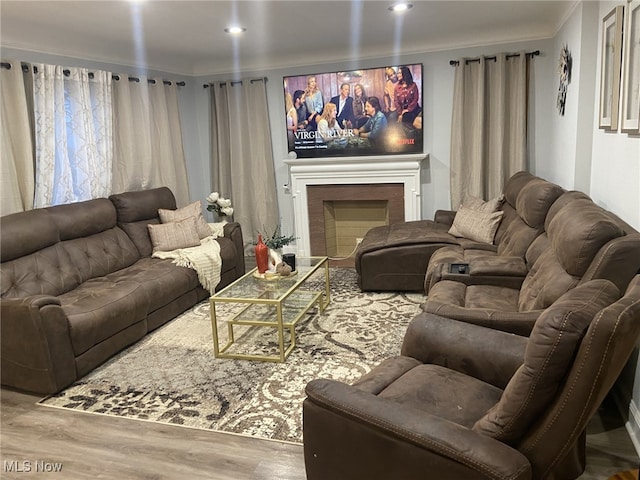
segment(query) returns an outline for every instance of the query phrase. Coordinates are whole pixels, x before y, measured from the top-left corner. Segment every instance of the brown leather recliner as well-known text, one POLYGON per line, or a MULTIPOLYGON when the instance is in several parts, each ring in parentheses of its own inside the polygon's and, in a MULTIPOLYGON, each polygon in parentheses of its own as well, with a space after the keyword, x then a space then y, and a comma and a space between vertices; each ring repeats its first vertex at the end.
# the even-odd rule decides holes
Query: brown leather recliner
POLYGON ((585 465, 585 427, 625 365, 640 334, 640 276, 636 276, 621 299, 617 288, 607 280, 592 280, 566 293, 541 315, 528 338, 476 325, 422 313, 412 321, 404 339, 401 355, 386 360, 352 386, 331 380, 314 380, 307 385, 307 398, 304 403, 304 453, 308 480, 469 479, 575 479, 583 472, 585 465))

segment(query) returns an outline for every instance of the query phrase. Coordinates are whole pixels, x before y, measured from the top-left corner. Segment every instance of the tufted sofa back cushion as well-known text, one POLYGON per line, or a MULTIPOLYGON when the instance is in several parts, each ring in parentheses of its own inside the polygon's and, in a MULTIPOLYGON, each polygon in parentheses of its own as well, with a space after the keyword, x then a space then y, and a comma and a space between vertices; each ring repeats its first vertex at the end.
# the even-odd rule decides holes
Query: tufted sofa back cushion
POLYGON ((3 217, 1 227, 2 256, 1 283, 1 297, 21 297, 38 294, 57 295, 70 291, 88 279, 105 275, 133 264, 139 257, 137 250, 126 234, 115 225, 115 208, 106 198, 34 210, 3 217))
POLYGON ((503 219, 496 233, 494 243, 499 246, 504 240, 505 235, 510 236, 513 234, 507 232, 511 224, 515 221, 521 220, 517 211, 516 206, 518 197, 524 188, 531 182, 539 178, 527 172, 521 171, 513 175, 507 180, 503 189, 504 200, 501 209, 503 212, 503 219))
POLYGON ((147 228, 147 224, 160 224, 160 219, 158 213, 158 209, 176 210, 176 200, 170 189, 166 187, 134 192, 129 192, 111 195, 109 199, 115 207, 118 226, 124 230, 133 242, 142 258, 152 255, 153 247, 147 228))
POLYGON ((560 196, 551 206, 544 221, 544 228, 547 232, 550 223, 557 214, 563 207, 572 202, 576 200, 581 199, 591 200, 589 196, 588 196, 582 192, 576 191, 567 191, 560 196))
POLYGON ((548 212, 553 203, 561 196, 564 191, 560 186, 541 179, 536 178, 527 184, 522 190, 518 196, 516 204, 516 210, 525 223, 529 226, 536 229, 542 229, 548 212))
POLYGON ((525 171, 520 171, 511 176, 505 183, 503 190, 503 194, 505 198, 505 203, 509 204, 515 208, 518 196, 526 184, 527 185, 530 181, 539 178, 525 171))
POLYGON ((624 290, 629 281, 640 265, 640 251, 633 255, 633 237, 623 238, 624 234, 622 229, 610 215, 587 198, 571 195, 563 198, 559 209, 554 208, 550 210, 551 219, 548 230, 529 249, 526 256, 528 264, 534 263, 521 287, 518 303, 519 311, 528 311, 546 308, 562 295, 582 282, 596 278, 606 278, 614 282, 619 289, 624 290))
POLYGON ((8 261, 33 253, 55 244, 59 241, 59 232, 50 215, 42 208, 0 217, 0 260, 3 264, 8 261))
POLYGON ((585 199, 577 199, 561 208, 551 221, 547 231, 548 236, 559 262, 566 272, 573 276, 582 277, 587 270, 599 250, 609 241, 624 235, 623 231, 604 210, 596 205, 592 201, 585 199))
MULTIPOLYGON (((528 183, 523 186, 516 199, 513 217, 505 226, 499 237, 497 235, 498 255, 524 257, 528 248, 537 236, 542 232, 545 218, 549 209, 559 196, 563 193, 563 189, 557 185, 533 176, 528 183)), ((507 208, 512 208, 510 204, 507 208)))
POLYGON ((59 235, 61 241, 83 237, 102 232, 108 229, 113 228, 116 224, 116 213, 112 203, 106 197, 92 200, 50 207, 44 209, 57 228, 59 235))

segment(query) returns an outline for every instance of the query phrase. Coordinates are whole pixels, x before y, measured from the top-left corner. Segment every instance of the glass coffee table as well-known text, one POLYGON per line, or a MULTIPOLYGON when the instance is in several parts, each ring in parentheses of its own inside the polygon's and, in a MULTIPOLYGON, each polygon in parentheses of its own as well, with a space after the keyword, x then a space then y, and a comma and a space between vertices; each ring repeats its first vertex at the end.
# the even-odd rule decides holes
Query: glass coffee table
POLYGON ((228 358, 280 362, 284 362, 296 345, 295 328, 300 319, 316 304, 321 314, 330 302, 329 266, 327 256, 323 257, 296 257, 296 271, 291 276, 270 276, 263 278, 255 268, 234 282, 210 297, 211 315, 214 349, 214 353, 217 358, 228 358), (221 303, 240 304, 236 306, 237 312, 233 313, 226 320, 218 319, 216 305, 221 303), (324 267, 323 288, 309 289, 309 278, 324 267), (221 332, 219 328, 226 323, 227 328, 221 332), (272 331, 266 332, 264 326, 272 331))

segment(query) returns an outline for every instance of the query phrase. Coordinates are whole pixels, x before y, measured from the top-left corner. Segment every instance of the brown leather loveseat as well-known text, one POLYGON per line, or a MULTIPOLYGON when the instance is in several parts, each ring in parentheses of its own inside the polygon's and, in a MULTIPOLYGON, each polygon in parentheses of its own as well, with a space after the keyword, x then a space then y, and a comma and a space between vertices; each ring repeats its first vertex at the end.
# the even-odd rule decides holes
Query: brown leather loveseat
MULTIPOLYGON (((32 210, 0 218, 1 286, 0 312, 1 330, 1 379, 3 385, 38 393, 56 393, 90 371, 113 355, 210 295, 200 284, 195 270, 177 266, 169 260, 151 258, 152 246, 146 224, 160 224, 158 209, 176 210, 175 198, 169 188, 159 188, 71 204, 32 210)), ((245 273, 242 231, 236 222, 224 225, 224 237, 217 238, 222 256, 221 288, 245 273)))

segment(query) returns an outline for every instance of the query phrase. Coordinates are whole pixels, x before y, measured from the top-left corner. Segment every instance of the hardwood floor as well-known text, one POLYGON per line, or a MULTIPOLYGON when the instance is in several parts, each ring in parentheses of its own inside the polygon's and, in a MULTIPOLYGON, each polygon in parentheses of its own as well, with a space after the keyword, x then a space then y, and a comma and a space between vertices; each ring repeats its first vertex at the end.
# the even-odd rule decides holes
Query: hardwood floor
MULTIPOLYGON (((304 480, 305 476, 302 446, 187 428, 56 409, 37 405, 38 397, 2 388, 0 402, 1 412, 0 477, 4 479, 20 479, 61 468, 60 472, 47 474, 51 478, 72 479, 184 479, 247 480, 304 480)), ((605 480, 613 475, 638 467, 638 458, 621 419, 611 400, 605 400, 599 413, 590 423, 588 433, 587 470, 580 480, 605 480)))

